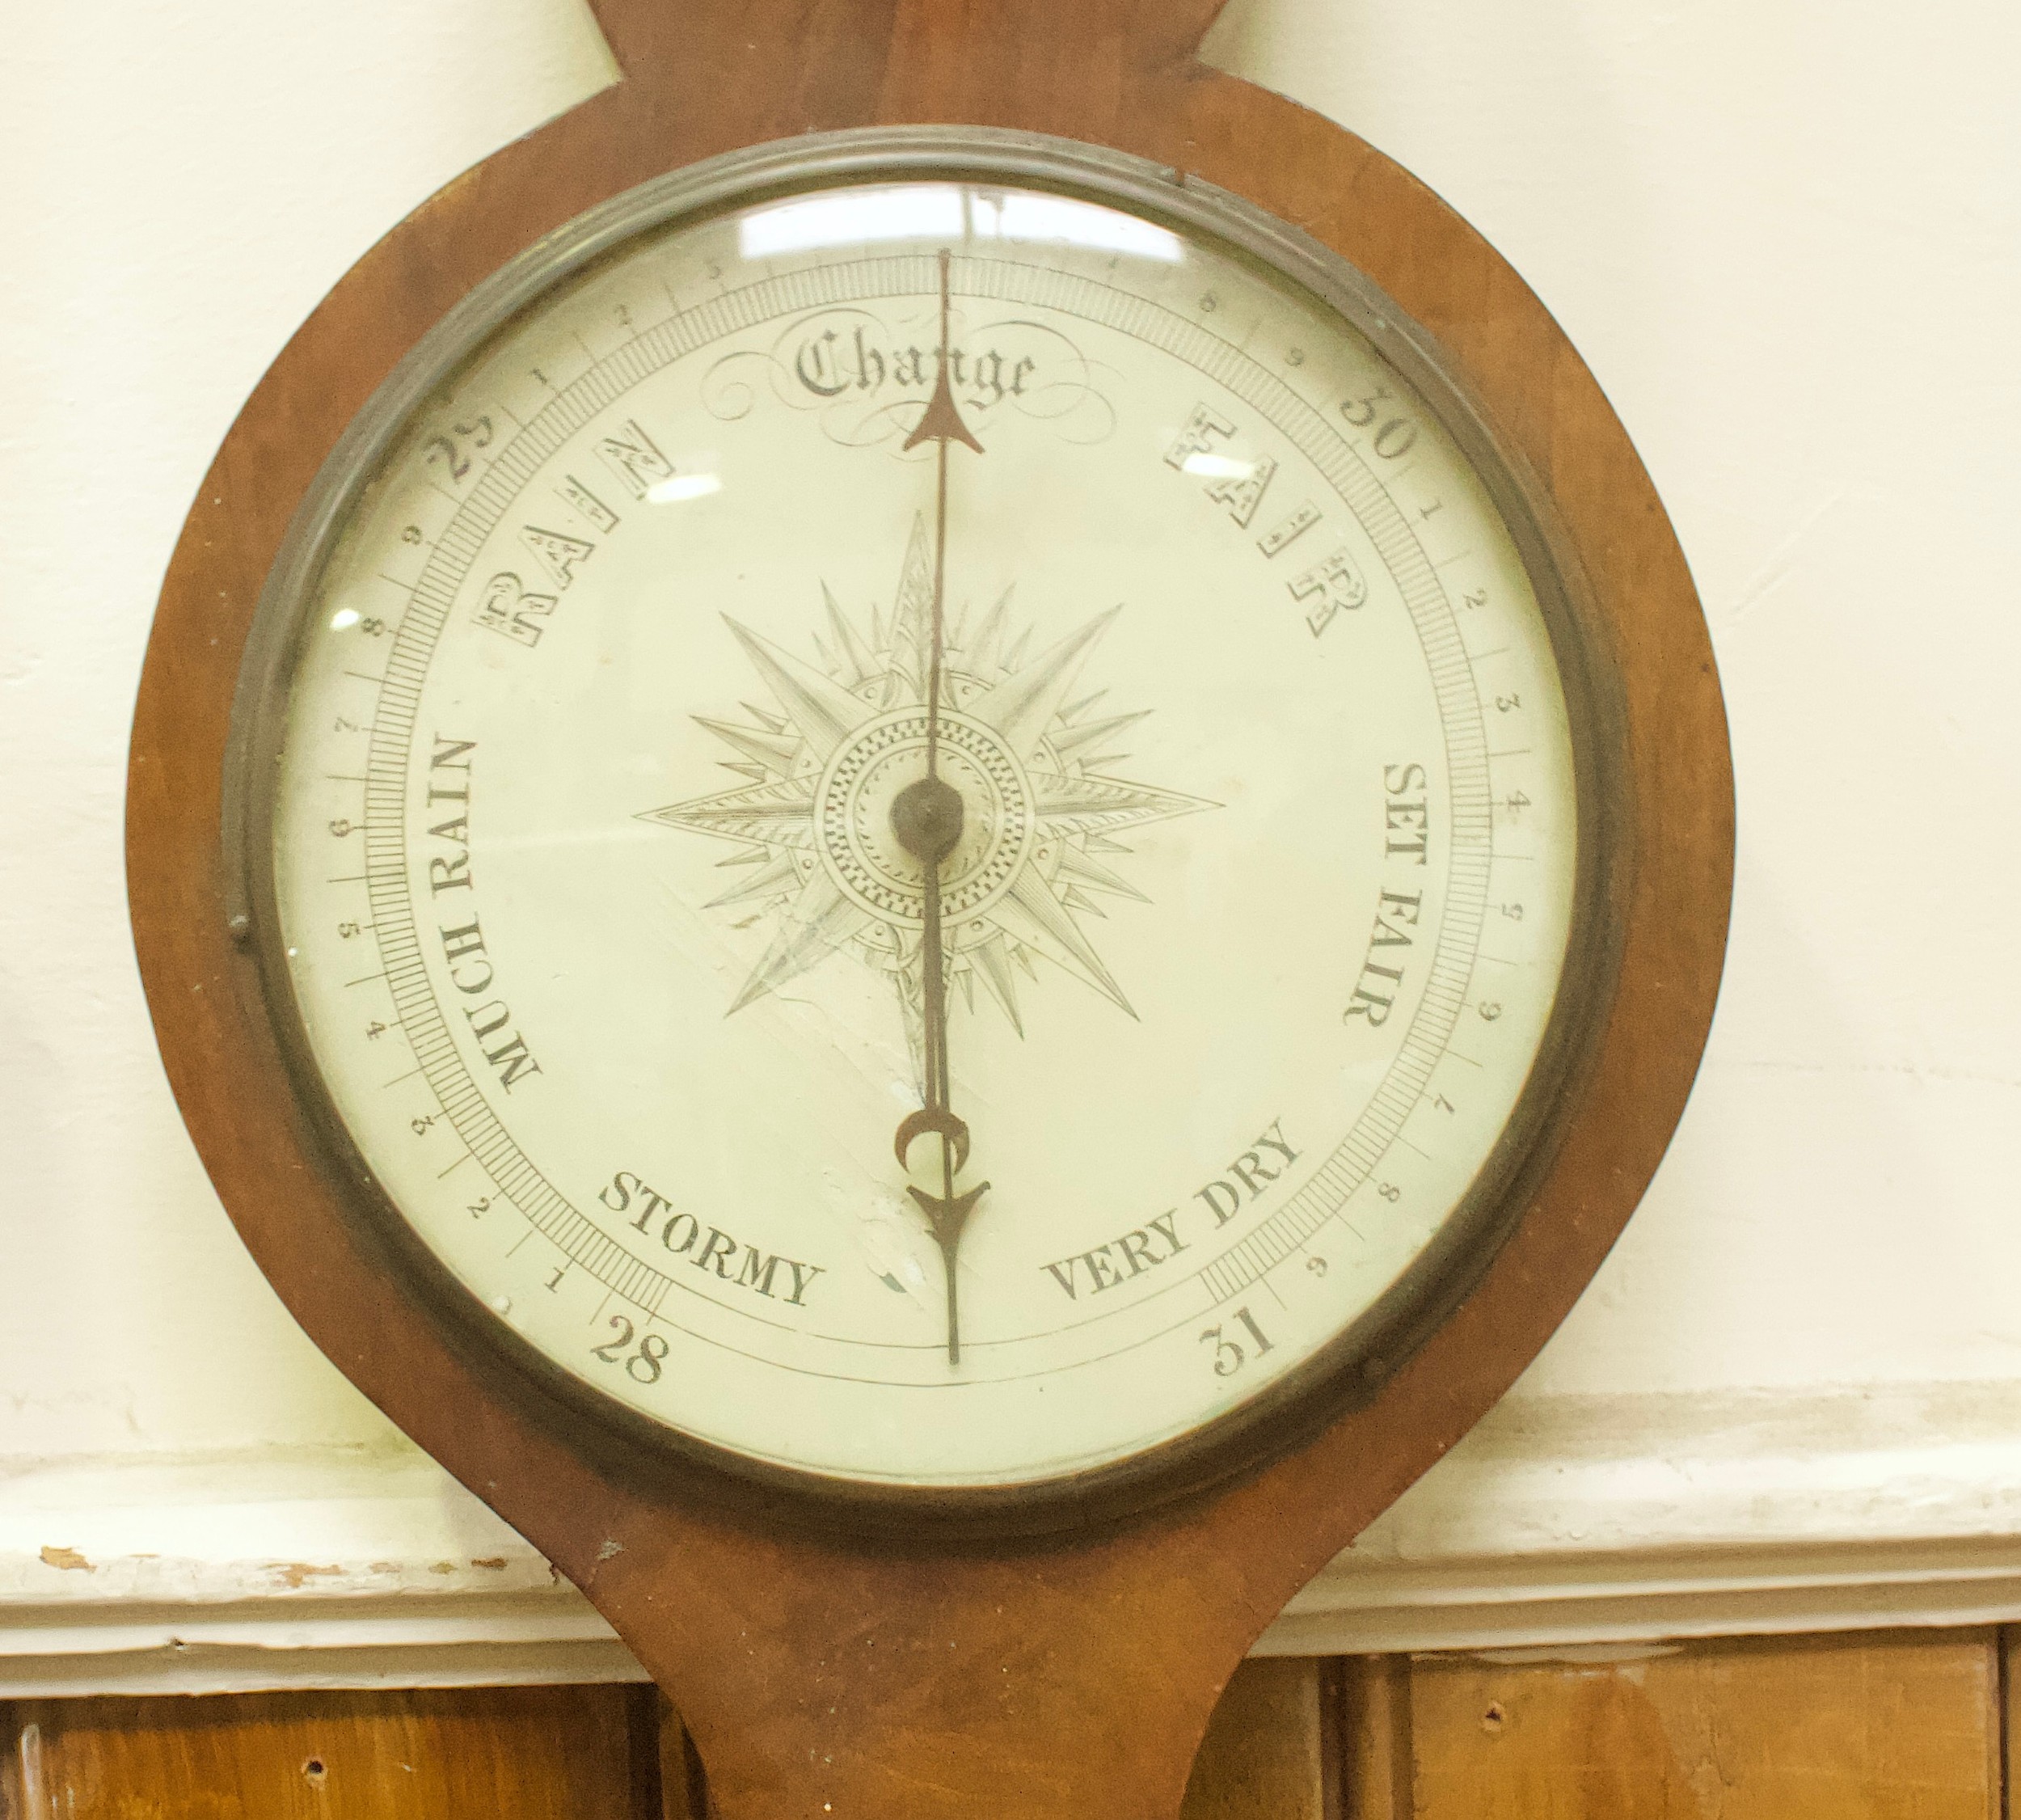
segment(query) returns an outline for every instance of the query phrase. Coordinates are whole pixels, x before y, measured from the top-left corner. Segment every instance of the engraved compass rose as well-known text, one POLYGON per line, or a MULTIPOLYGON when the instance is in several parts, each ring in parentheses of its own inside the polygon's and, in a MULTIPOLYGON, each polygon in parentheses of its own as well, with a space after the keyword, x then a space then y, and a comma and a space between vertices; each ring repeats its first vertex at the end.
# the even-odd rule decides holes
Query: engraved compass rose
MULTIPOLYGON (((824 586, 828 631, 810 663, 732 621, 728 622, 776 704, 773 710, 745 703, 748 722, 695 718, 736 754, 724 765, 752 780, 743 787, 644 813, 639 818, 737 844, 724 866, 753 868, 708 907, 755 905, 778 920, 774 938, 729 1008, 732 1013, 842 951, 893 979, 916 1057, 920 1051, 923 994, 924 867, 894 832, 892 809, 902 789, 925 775, 934 577, 924 518, 916 521, 890 615, 874 610, 861 631, 824 586)), ((1017 976, 1048 961, 1133 1015, 1128 998, 1082 926, 1103 895, 1147 901, 1114 864, 1131 851, 1118 837, 1141 826, 1220 805, 1112 775, 1120 737, 1150 711, 1102 715, 1105 690, 1068 700, 1085 661, 1120 608, 1098 615, 1038 654, 1027 656, 1030 628, 1014 628, 1009 591, 972 625, 966 614, 947 631, 939 729, 939 768, 965 804, 960 840, 939 867, 948 973, 973 1010, 977 982, 1023 1035, 1017 976)))

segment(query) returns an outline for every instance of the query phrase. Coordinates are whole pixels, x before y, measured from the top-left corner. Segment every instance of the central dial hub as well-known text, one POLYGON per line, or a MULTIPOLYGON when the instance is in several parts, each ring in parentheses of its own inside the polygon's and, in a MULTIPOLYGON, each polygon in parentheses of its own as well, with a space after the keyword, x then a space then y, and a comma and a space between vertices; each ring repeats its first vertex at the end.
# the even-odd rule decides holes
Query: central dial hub
POLYGON ((892 804, 891 825, 902 847, 924 864, 937 864, 955 849, 963 832, 964 813, 962 796, 951 785, 939 777, 922 777, 901 789, 892 804))
POLYGON ((937 737, 938 777, 926 775, 927 718, 923 708, 908 707, 880 717, 857 729, 831 757, 815 795, 815 848, 834 884, 859 906, 888 924, 923 925, 926 868, 936 864, 950 947, 964 940, 960 918, 977 915, 1007 890, 1032 853, 1038 832, 1031 788, 1021 765, 994 729, 955 712, 941 713, 937 737))

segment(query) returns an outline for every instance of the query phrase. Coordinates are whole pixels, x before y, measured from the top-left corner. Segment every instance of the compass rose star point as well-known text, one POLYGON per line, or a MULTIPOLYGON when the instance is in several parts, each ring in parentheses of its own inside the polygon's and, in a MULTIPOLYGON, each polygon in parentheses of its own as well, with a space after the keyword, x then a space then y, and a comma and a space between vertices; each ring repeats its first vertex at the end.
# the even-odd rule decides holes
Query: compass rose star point
MULTIPOLYGON (((745 780, 736 787, 639 813, 641 821, 737 844, 722 865, 752 868, 702 907, 756 909, 774 919, 771 937, 728 1009, 732 1015, 842 952, 892 980, 916 1057, 922 961, 916 914, 908 914, 904 855, 865 853, 885 835, 892 779, 901 778, 911 724, 925 699, 932 581, 924 519, 915 521, 888 614, 873 609, 861 625, 823 584, 817 665, 723 615, 774 705, 741 704, 748 721, 696 714, 692 719, 733 755, 719 761, 745 780)), ((968 763, 980 856, 971 862, 974 897, 956 920, 948 972, 972 1009, 980 990, 1022 1037, 1026 1025, 1019 980, 1040 977, 1041 962, 1074 978, 1133 1019, 1139 1015, 1082 923, 1107 918, 1103 901, 1150 902, 1116 864, 1131 852, 1118 834, 1221 805, 1114 774, 1119 740, 1152 711, 1093 714, 1106 689, 1070 699, 1080 673, 1123 609, 1110 607, 1027 658, 1031 627, 1012 627, 1013 589, 1006 588, 978 619, 968 614, 948 641, 948 703, 972 733, 968 747, 951 746, 951 764, 968 763)))

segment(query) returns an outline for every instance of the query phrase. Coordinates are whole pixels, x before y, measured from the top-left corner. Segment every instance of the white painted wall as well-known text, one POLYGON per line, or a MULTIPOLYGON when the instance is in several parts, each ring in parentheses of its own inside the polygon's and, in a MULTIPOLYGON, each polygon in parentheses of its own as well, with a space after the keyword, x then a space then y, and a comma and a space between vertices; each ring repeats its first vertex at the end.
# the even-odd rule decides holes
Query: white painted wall
MULTIPOLYGON (((2006 0, 1935 0, 1912 13, 1862 0, 1231 0, 1213 59, 1341 119, 1420 173, 1499 244, 1566 324, 1627 421, 1666 498, 1704 594, 1731 709, 1741 807, 1738 885, 1728 986, 1697 1096, 1652 1194, 1571 1321, 1491 1421, 1310 1596, 1279 1643, 1351 1641, 1369 1610, 1624 1587, 1740 1583, 1678 1566, 1713 1548, 1787 1589, 1796 1552, 1838 1549, 1842 1585, 1981 1577, 1980 1610, 2021 1604, 2021 974, 2010 937, 2021 883, 2021 14, 2006 0)), ((211 0, 50 7, 15 0, 0 77, 0 1650, 75 1657, 48 1685, 117 1685, 192 1600, 266 1599, 340 1616, 391 1592, 523 1602, 498 1636, 574 1648, 597 1629, 546 1592, 541 1565, 402 1443, 297 1332, 236 1243, 184 1135, 155 1059, 125 927, 120 830, 126 726, 155 589, 200 474, 256 377, 325 289, 382 230, 456 172, 611 78, 581 0, 211 0)), ((1362 1633, 1392 1642, 1463 1633, 1383 1620, 1362 1633)))

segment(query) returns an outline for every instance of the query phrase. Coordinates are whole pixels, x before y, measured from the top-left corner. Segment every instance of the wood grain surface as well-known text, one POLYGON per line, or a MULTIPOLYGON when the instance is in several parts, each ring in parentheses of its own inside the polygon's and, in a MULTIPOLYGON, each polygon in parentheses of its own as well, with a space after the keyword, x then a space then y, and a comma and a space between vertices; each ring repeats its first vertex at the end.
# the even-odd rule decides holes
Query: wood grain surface
POLYGON ((49 1700, 15 1703, 0 1719, 6 1750, 0 1783, 8 1820, 661 1820, 656 1763, 647 1774, 632 1730, 640 1708, 631 1687, 612 1686, 49 1700))
POLYGON ((1412 1665, 1409 1679, 1414 1759, 1411 1805, 1392 1810, 1416 1820, 1989 1820, 2002 1813, 1998 1649, 1989 1631, 1696 1642, 1666 1653, 1620 1652, 1620 1660, 1500 1665, 1462 1657, 1412 1665))
MULTIPOLYGON (((706 1775, 677 1715, 656 1688, 608 1686, 35 1700, 0 1708, 0 1816, 7 1820, 711 1820, 706 1775)), ((1188 1787, 1182 1820, 1338 1820, 1336 1741, 1326 1713, 1335 1694, 1333 1663, 1283 1658, 1245 1663, 1216 1711, 1188 1787)))
MULTIPOLYGON (((2015 1771, 2002 1755, 2002 1662, 2017 1644, 1981 1630, 1704 1641, 1653 1650, 1582 1650, 1582 1660, 1486 1661, 1473 1657, 1255 1660, 1243 1665, 1217 1708, 1186 1791, 1181 1820, 1994 1820, 2015 1771)), ((31 1701, 0 1708, 0 1814, 8 1820, 709 1820, 716 1811, 678 1718, 652 1688, 601 1687, 31 1701)))
POLYGON ((711 1820, 705 1771, 695 1746, 670 1702, 656 1689, 652 1695, 660 1807, 659 1820, 711 1820))
POLYGON ((1340 1695, 1335 1663, 1312 1658, 1273 1658, 1248 1661, 1234 1675, 1217 1707, 1192 1769, 1181 1810, 1181 1820, 1339 1820, 1340 1741, 1335 1710, 1340 1695))
POLYGON ((137 952, 170 1078, 206 1166, 249 1248, 310 1336, 389 1416, 581 1586, 674 1700, 694 1729, 724 1820, 826 1814, 887 1820, 1173 1820, 1213 1705, 1251 1641, 1293 1593, 1479 1418, 1555 1329, 1613 1241, 1665 1149, 1696 1067, 1719 980, 1731 878, 1732 788, 1719 686, 1690 576, 1648 479, 1588 369, 1512 268, 1410 175, 1323 118, 1193 60, 1216 0, 595 0, 625 78, 567 116, 500 152, 416 210, 346 276, 280 356, 234 425, 192 509, 165 583, 137 704, 129 775, 129 871, 137 952), (1551 496, 1622 687, 1629 798, 1612 910, 1622 948, 1619 984, 1563 1138, 1492 1266, 1449 1323, 1361 1409, 1247 1480, 1125 1523, 989 1551, 918 1540, 873 1544, 715 1501, 698 1489, 589 1447, 579 1423, 452 1336, 360 1235, 286 1092, 252 964, 226 930, 219 814, 229 707, 252 610, 295 507, 346 424, 417 337, 489 271, 587 207, 675 167, 761 140, 824 129, 922 120, 1010 126, 1095 141, 1205 178, 1303 227, 1361 267, 1434 335, 1551 496))
POLYGON ((1413 1811, 1416 1759, 1411 1725, 1411 1663, 1406 1657, 1372 1656, 1347 1659, 1340 1665, 1340 1774, 1343 1820, 1408 1820, 1413 1811))

